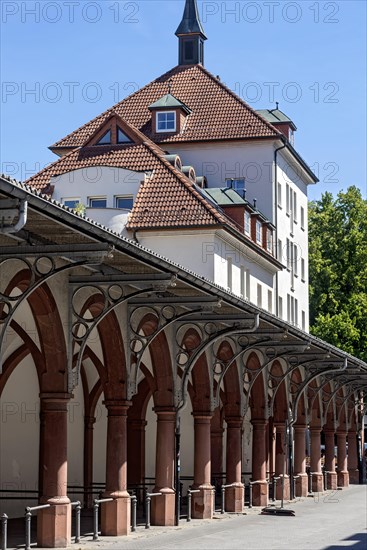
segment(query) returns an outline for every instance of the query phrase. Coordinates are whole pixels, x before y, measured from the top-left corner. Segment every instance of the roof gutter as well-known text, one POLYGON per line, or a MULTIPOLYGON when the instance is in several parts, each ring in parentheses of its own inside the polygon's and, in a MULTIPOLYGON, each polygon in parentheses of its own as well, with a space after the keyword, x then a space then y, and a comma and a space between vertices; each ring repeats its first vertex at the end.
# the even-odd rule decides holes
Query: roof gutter
POLYGON ((15 205, 11 204, 11 201, 8 201, 8 204, 3 205, 3 209, 0 202, 0 234, 13 234, 19 232, 25 225, 27 221, 27 211, 28 205, 27 200, 20 199, 19 204, 15 205), (15 214, 14 218, 18 217, 18 221, 13 225, 4 225, 4 218, 7 212, 8 215, 14 212, 15 214))

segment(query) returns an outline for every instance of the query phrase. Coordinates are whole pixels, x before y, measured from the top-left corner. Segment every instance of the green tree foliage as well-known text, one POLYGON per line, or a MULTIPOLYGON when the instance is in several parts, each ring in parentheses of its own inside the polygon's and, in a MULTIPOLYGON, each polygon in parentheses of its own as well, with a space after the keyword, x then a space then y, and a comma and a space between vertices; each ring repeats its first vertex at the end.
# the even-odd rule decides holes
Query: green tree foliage
POLYGON ((352 186, 345 193, 340 192, 335 200, 330 192, 325 193, 319 201, 309 202, 309 268, 310 290, 310 317, 311 333, 348 352, 366 361, 367 357, 367 202, 356 187, 352 186))

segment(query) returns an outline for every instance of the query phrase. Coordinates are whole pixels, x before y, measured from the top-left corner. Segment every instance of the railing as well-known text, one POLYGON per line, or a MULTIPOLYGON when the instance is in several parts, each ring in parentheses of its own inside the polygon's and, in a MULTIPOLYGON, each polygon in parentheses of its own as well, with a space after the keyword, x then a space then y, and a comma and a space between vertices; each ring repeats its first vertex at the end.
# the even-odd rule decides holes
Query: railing
POLYGON ((192 518, 192 494, 195 493, 199 493, 200 491, 200 489, 196 489, 196 490, 189 489, 187 493, 187 522, 190 522, 192 518))
POLYGON ((51 504, 44 504, 46 505, 41 505, 33 507, 26 507, 25 510, 25 550, 31 550, 31 528, 32 512, 37 511, 43 509, 51 508, 51 504))
POLYGON ((145 529, 149 529, 150 527, 150 510, 151 498, 153 497, 162 495, 161 491, 156 493, 146 493, 145 502, 145 512, 146 520, 145 529))
POLYGON ((272 501, 275 502, 276 500, 277 487, 277 483, 280 478, 280 476, 275 476, 274 474, 273 478, 272 487, 273 485, 272 490, 273 490, 272 501))
POLYGON ((226 489, 232 487, 236 485, 235 483, 231 483, 233 484, 222 485, 221 490, 221 514, 224 514, 225 512, 225 493, 226 489))
POLYGON ((75 508, 76 512, 75 521, 75 543, 79 543, 81 534, 80 536, 81 530, 80 530, 81 510, 81 504, 80 500, 75 502, 71 502, 71 508, 75 508))
POLYGON ((93 502, 93 541, 97 541, 99 537, 99 531, 98 527, 99 519, 99 507, 101 503, 109 502, 113 502, 113 498, 107 498, 103 499, 95 499, 93 502))
POLYGON ((7 514, 3 513, 1 517, 1 529, 2 541, 1 550, 7 550, 7 526, 8 518, 7 514))

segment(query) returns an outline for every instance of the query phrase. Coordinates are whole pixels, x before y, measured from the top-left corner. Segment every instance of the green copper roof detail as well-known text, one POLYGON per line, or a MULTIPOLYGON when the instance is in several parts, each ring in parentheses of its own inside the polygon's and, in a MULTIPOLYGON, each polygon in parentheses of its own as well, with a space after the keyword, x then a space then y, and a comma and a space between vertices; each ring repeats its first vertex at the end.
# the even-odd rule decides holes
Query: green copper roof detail
POLYGON ((181 22, 175 33, 177 37, 178 36, 194 34, 201 34, 204 39, 207 38, 204 31, 199 15, 198 11, 197 2, 196 0, 186 0, 183 17, 181 22))
POLYGON ((192 112, 190 108, 186 106, 186 105, 169 93, 159 99, 148 107, 149 110, 158 109, 180 108, 184 110, 188 115, 192 112))

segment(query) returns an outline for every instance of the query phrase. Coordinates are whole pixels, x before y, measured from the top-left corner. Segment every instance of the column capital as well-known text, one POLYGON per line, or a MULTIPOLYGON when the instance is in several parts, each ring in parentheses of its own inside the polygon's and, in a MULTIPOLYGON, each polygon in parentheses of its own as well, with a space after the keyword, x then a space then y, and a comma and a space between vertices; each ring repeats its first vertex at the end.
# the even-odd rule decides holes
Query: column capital
POLYGON ((123 400, 108 400, 108 399, 101 402, 104 404, 108 411, 108 416, 127 416, 127 412, 132 403, 131 401, 123 400))
POLYGON ((336 431, 336 435, 339 436, 341 436, 346 437, 348 432, 347 429, 337 429, 336 431))
POLYGON ((295 424, 293 427, 294 431, 299 431, 297 432, 305 431, 307 429, 307 425, 305 424, 295 424))
POLYGON ((252 425, 258 429, 263 429, 265 430, 268 424, 268 420, 264 419, 252 419, 251 422, 252 425))
POLYGON ((73 397, 73 395, 69 393, 60 392, 50 393, 39 393, 41 408, 41 413, 48 411, 54 411, 67 412, 67 406, 69 402, 73 397))
POLYGON ((318 433, 320 434, 322 430, 321 427, 322 426, 310 426, 310 428, 309 428, 311 433, 318 433))
POLYGON ((209 411, 193 411, 192 413, 192 417, 193 415, 195 421, 208 422, 210 422, 213 416, 213 413, 209 411))
POLYGON ((226 417, 225 420, 227 424, 227 428, 242 428, 243 420, 243 418, 241 417, 226 417))
POLYGON ((91 429, 95 423, 96 421, 96 417, 92 416, 85 416, 84 419, 84 423, 87 428, 91 429))

